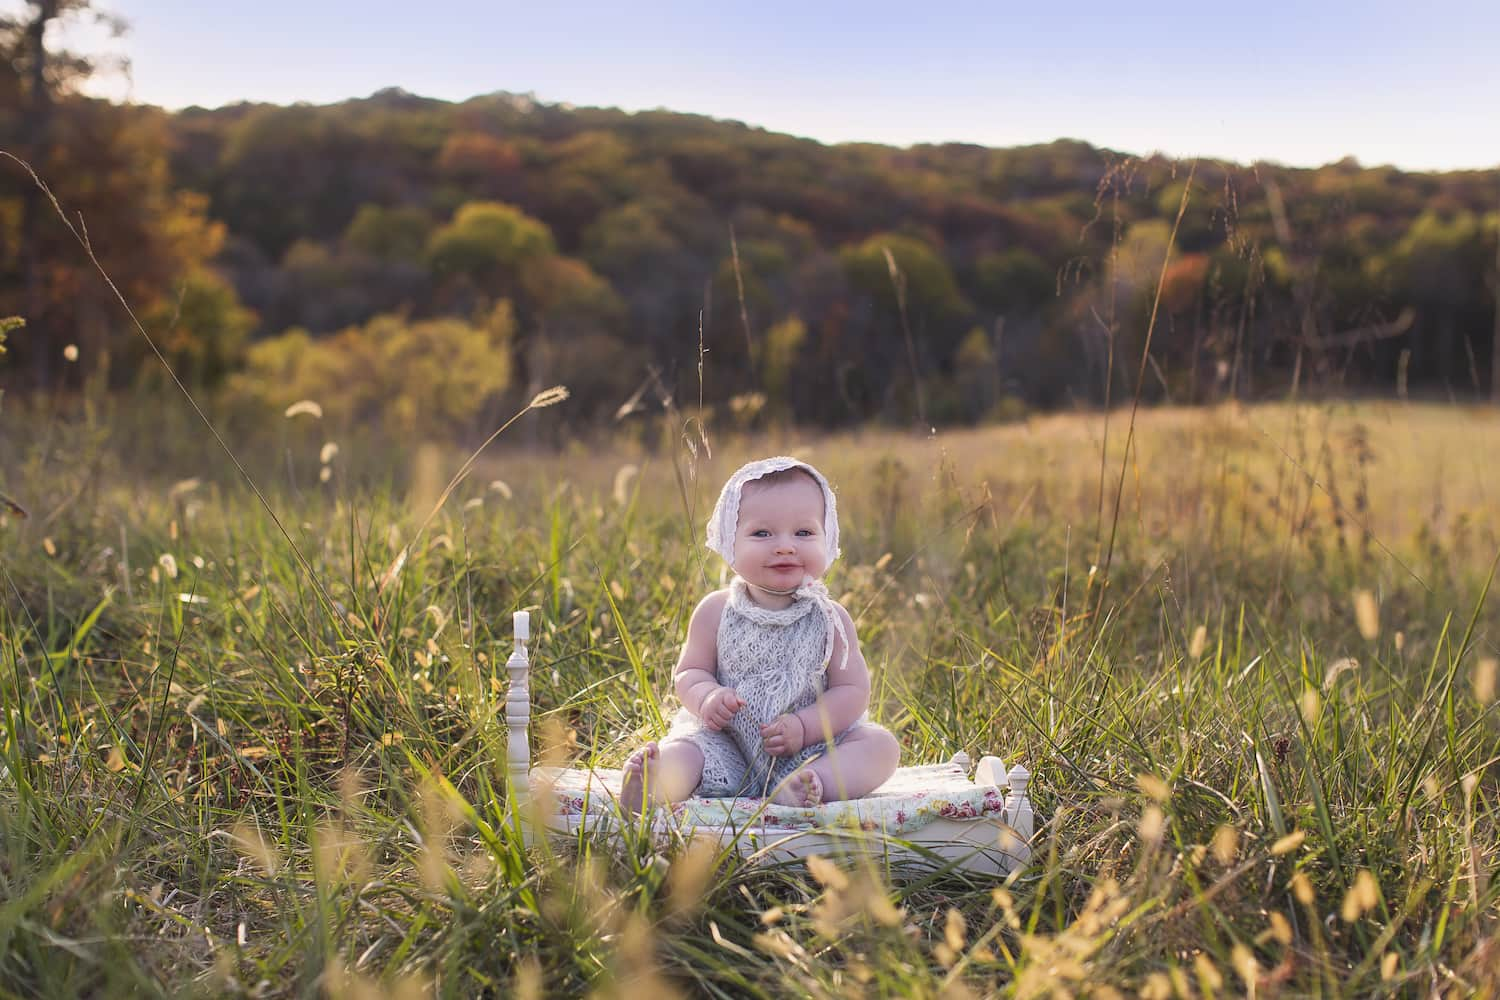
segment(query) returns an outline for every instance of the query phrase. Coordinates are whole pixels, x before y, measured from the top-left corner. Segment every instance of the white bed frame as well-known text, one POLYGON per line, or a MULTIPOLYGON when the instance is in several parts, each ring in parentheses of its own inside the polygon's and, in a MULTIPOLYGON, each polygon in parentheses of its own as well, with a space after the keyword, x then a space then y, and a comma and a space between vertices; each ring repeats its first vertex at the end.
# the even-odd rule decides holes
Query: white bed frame
MULTIPOLYGON (((937 818, 904 835, 840 828, 785 829, 762 826, 752 820, 745 825, 686 828, 665 810, 656 810, 650 826, 655 835, 709 836, 753 860, 785 861, 813 854, 869 857, 892 866, 941 867, 950 864, 978 874, 1004 875, 1028 862, 1035 815, 1026 790, 1031 774, 1022 766, 1007 769, 998 757, 984 756, 975 770, 973 785, 1007 789, 1003 813, 970 819, 937 818)), ((512 814, 527 845, 535 842, 537 816, 550 837, 620 840, 623 825, 640 822, 615 810, 568 815, 552 808, 551 788, 561 776, 585 777, 587 771, 532 767, 530 754, 529 613, 517 612, 514 617, 514 649, 505 666, 510 678, 505 711, 508 728, 507 765, 512 814)), ((969 757, 960 751, 950 761, 967 779, 969 757)), ((603 787, 596 779, 590 787, 603 787)))

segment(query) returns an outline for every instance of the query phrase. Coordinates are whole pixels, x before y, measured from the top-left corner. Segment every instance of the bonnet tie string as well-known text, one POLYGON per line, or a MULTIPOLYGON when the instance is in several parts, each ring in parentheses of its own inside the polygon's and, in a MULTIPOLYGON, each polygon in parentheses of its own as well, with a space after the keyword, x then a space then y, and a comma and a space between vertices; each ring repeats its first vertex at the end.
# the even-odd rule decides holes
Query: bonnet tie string
POLYGON ((825 667, 831 665, 835 634, 843 641, 843 649, 838 669, 842 670, 847 667, 850 645, 849 637, 826 586, 820 579, 809 579, 794 591, 796 597, 809 599, 816 605, 825 620, 826 630, 825 649, 823 659, 825 667))

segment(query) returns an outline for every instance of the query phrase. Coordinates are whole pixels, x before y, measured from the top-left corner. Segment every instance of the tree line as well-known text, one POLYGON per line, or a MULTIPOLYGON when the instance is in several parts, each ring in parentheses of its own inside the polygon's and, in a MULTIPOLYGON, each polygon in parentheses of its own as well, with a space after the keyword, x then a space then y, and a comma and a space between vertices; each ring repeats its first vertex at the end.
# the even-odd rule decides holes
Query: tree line
POLYGON ((548 105, 507 92, 451 103, 391 90, 329 106, 244 104, 171 113, 80 96, 86 61, 59 55, 49 64, 33 29, 38 18, 92 10, 91 3, 31 0, 27 16, 0 21, 0 147, 30 162, 64 210, 56 212, 15 160, 0 169, 0 313, 28 320, 11 338, 10 384, 50 385, 95 371, 117 386, 160 377, 141 339, 87 257, 90 250, 181 374, 232 399, 275 405, 297 394, 324 396, 356 418, 380 414, 463 427, 501 400, 561 381, 572 386, 579 416, 604 421, 660 396, 706 401, 731 419, 843 424, 867 421, 978 422, 1038 407, 1103 403, 1134 392, 1179 403, 1270 396, 1298 387, 1471 396, 1497 391, 1496 242, 1500 170, 1418 174, 1346 160, 1314 169, 1134 157, 1069 139, 1031 147, 824 145, 704 116, 548 105))

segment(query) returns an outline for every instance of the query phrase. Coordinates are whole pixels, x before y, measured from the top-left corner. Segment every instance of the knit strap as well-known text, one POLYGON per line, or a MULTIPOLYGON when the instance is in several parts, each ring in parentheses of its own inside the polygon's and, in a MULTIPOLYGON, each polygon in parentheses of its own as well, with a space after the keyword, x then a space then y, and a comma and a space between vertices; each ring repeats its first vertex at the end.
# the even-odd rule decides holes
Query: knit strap
POLYGON ((838 669, 842 670, 847 667, 851 643, 840 614, 826 586, 818 579, 807 577, 793 594, 794 601, 784 609, 768 609, 754 602, 749 593, 749 583, 737 575, 731 582, 729 604, 737 613, 756 624, 776 626, 787 626, 799 621, 816 608, 824 618, 826 632, 823 659, 824 668, 831 664, 836 635, 843 640, 843 650, 838 669))

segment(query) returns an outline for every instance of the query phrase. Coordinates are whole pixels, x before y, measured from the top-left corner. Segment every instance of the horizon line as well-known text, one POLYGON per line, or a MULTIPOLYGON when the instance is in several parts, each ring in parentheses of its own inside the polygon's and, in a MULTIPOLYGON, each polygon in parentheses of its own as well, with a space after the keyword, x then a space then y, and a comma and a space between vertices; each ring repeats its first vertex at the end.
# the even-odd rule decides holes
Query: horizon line
POLYGON ((521 98, 539 107, 566 111, 611 111, 631 116, 660 113, 705 119, 720 124, 733 125, 829 147, 872 146, 895 150, 910 150, 925 147, 964 146, 992 150, 1022 149, 1070 142, 1085 145, 1095 150, 1143 160, 1158 158, 1182 162, 1203 161, 1249 169, 1262 165, 1297 170, 1316 170, 1347 163, 1363 170, 1391 169, 1406 174, 1425 174, 1429 175, 1500 172, 1500 162, 1481 166, 1407 167, 1393 162, 1367 163, 1352 153, 1316 164, 1292 163, 1272 157, 1258 157, 1247 162, 1231 157, 1206 153, 1184 154, 1157 148, 1148 152, 1129 152, 1074 136, 1060 135, 1048 140, 998 145, 967 139, 925 139, 903 144, 886 141, 853 139, 833 140, 782 130, 762 124, 701 112, 680 110, 662 105, 646 108, 545 100, 532 91, 493 90, 457 99, 421 94, 393 84, 362 95, 351 95, 326 102, 310 99, 287 102, 244 98, 212 106, 195 103, 173 106, 163 103, 104 95, 89 95, 121 105, 153 107, 173 115, 194 111, 210 113, 247 106, 283 108, 331 108, 355 102, 375 100, 383 96, 402 97, 448 105, 459 105, 486 98, 521 98))

